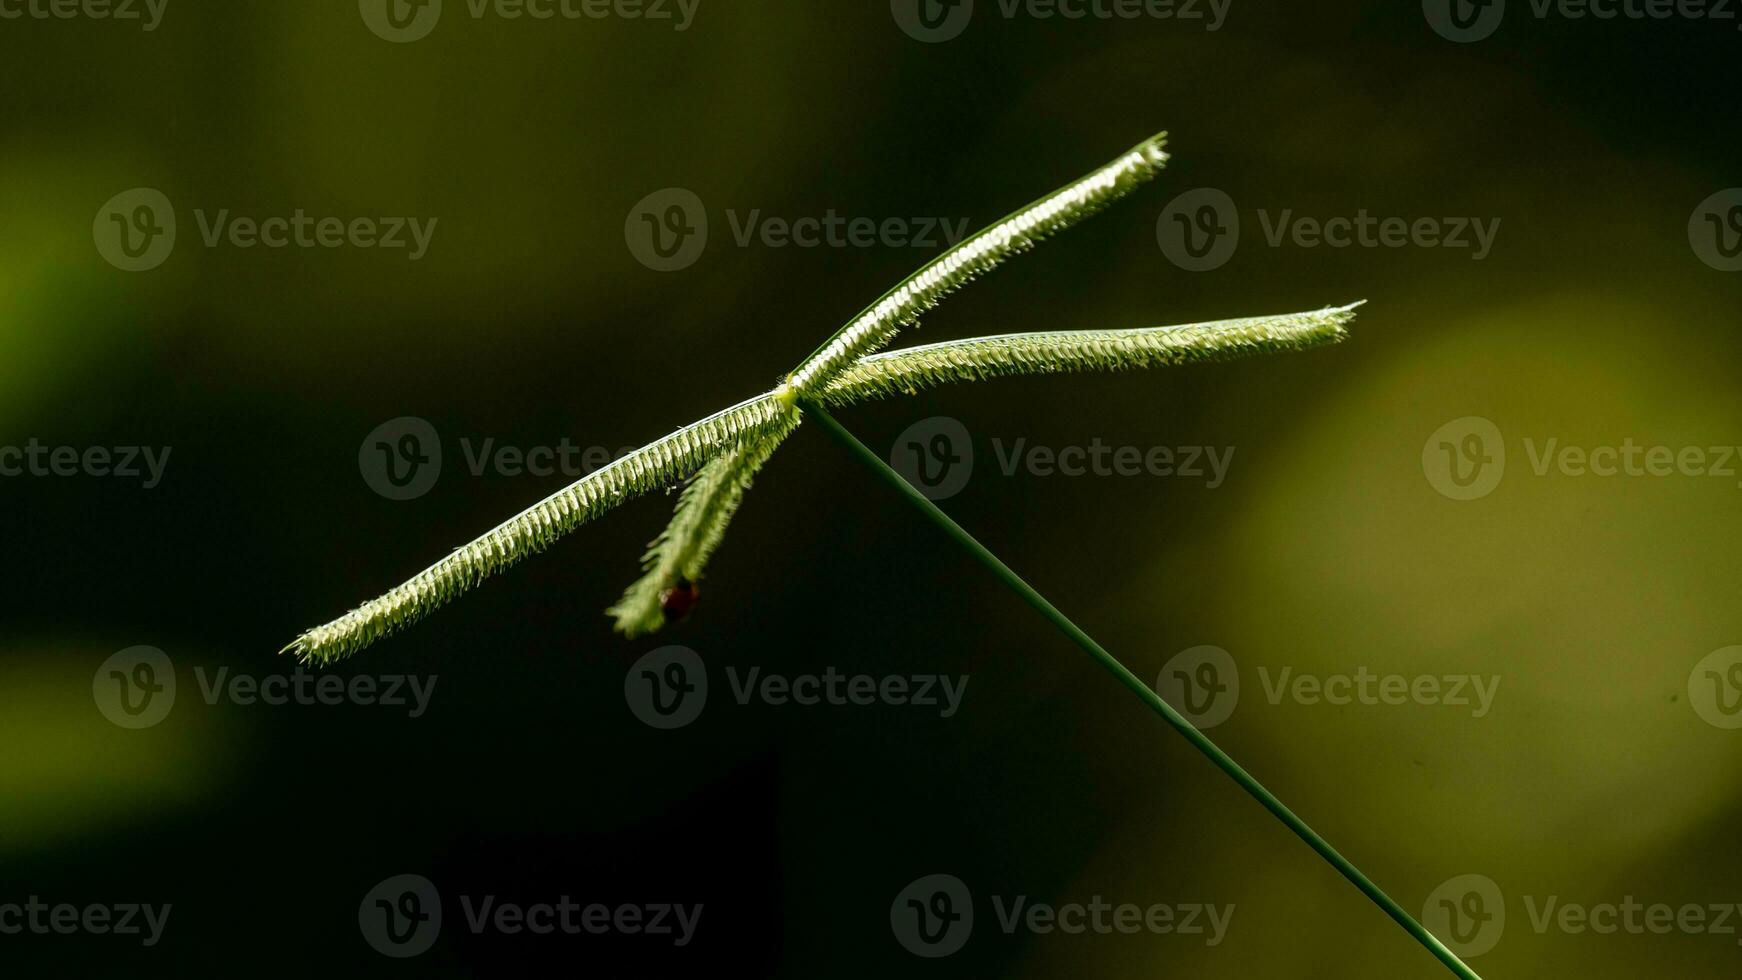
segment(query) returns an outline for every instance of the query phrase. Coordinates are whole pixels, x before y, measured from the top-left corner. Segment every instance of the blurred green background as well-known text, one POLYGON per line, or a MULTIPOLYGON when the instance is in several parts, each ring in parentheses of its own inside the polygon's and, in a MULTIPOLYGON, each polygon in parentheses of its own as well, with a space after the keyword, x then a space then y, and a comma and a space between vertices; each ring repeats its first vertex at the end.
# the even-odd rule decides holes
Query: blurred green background
POLYGON ((85 17, 0 19, 0 446, 172 446, 162 484, 92 477, 0 477, 9 569, 0 612, 0 901, 174 903, 164 940, 148 950, 123 937, 0 935, 5 974, 496 976, 567 969, 602 975, 736 970, 779 976, 1436 977, 1444 971, 1306 848, 811 425, 773 459, 717 557, 693 619, 648 642, 615 638, 604 616, 672 500, 640 500, 334 673, 438 675, 429 710, 205 703, 194 670, 287 674, 284 641, 392 585, 565 481, 467 472, 459 443, 637 445, 761 389, 935 249, 738 246, 727 215, 994 218, 1166 128, 1175 160, 1155 186, 953 298, 898 344, 1018 330, 1142 326, 1367 302, 1347 345, 1298 355, 1111 378, 1042 378, 947 389, 839 413, 875 449, 928 416, 958 418, 974 436, 977 469, 947 509, 1147 680, 1187 647, 1220 646, 1241 666, 1242 700, 1215 738, 1412 911, 1455 875, 1488 875, 1507 900, 1505 935, 1473 964, 1487 977, 1735 976, 1737 935, 1539 932, 1526 903, 1742 903, 1742 734, 1707 723, 1689 702, 1689 673, 1712 651, 1741 642, 1738 478, 1536 475, 1524 444, 1718 446, 1741 442, 1737 275, 1713 268, 1690 243, 1689 218, 1710 195, 1737 184, 1735 21, 1572 19, 1516 2, 1491 38, 1453 44, 1414 3, 1233 2, 1224 21, 1008 18, 984 0, 959 38, 919 43, 883 3, 702 3, 687 30, 644 19, 480 19, 454 0, 426 38, 393 44, 372 33, 356 5, 171 0, 156 28, 85 17), (384 877, 426 874, 447 894, 706 904, 697 940, 678 950, 645 937, 471 936, 452 907, 440 942, 418 959, 384 959, 358 934, 358 901, 384 877), (971 676, 961 712, 733 704, 727 668, 971 676), (1233 903, 1228 937, 1002 933, 987 896, 1050 902, 1233 903), (1001 475, 990 440, 1041 445, 1237 446, 1228 481, 1001 475), (435 217, 430 250, 205 247, 195 214, 435 217), (1297 672, 1500 676, 1493 708, 1269 703, 1259 679, 1297 672), (1500 220, 1493 250, 1270 246, 1258 215, 1350 216, 1500 220), (623 701, 628 665, 666 642, 702 652, 716 687, 699 721, 670 733, 642 726, 623 701), (916 877, 959 875, 979 903, 973 938, 951 958, 915 959, 890 934, 890 901, 916 877), (111 724, 93 703, 92 675, 111 653, 143 643, 174 658, 179 699, 164 723, 135 732, 111 724), (385 500, 358 472, 364 436, 400 415, 426 418, 444 439, 443 477, 417 500, 385 500), (159 268, 121 272, 97 251, 92 219, 114 194, 155 187, 176 206, 178 244, 159 268), (1481 500, 1449 500, 1424 476, 1423 447, 1439 427, 1467 415, 1490 419, 1505 436, 1506 476, 1481 500), (1157 220, 1174 195, 1202 186, 1239 202, 1241 244, 1219 269, 1182 271, 1157 246, 1157 220), (624 238, 637 201, 670 186, 706 201, 712 234, 699 262, 664 274, 637 263, 624 238))

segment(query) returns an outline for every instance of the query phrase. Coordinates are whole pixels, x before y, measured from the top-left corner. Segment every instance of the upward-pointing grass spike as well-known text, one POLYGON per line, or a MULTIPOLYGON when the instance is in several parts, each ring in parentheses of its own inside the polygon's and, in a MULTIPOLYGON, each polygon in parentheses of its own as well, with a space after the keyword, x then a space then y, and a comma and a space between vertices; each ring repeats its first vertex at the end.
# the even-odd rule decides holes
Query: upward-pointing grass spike
POLYGON ((1018 253, 1096 213, 1157 175, 1167 162, 1165 132, 1149 138, 1092 173, 1020 209, 957 244, 895 286, 830 337, 788 377, 787 383, 800 398, 814 396, 834 377, 864 355, 882 347, 902 329, 949 294, 1018 253))

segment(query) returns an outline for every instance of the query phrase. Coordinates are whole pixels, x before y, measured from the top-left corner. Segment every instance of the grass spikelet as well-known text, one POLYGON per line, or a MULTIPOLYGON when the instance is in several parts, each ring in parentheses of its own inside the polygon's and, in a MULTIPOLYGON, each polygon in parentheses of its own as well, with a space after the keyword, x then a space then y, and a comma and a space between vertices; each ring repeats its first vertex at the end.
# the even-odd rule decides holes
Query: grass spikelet
POLYGON ((1032 203, 962 241, 901 282, 841 328, 789 376, 788 383, 800 399, 817 395, 828 382, 863 356, 885 345, 902 329, 949 294, 1018 253, 1096 213, 1157 175, 1168 159, 1165 133, 1153 136, 1092 173, 1032 203))
POLYGON ((1317 311, 1174 326, 1129 329, 1022 333, 947 342, 870 355, 855 363, 827 386, 819 400, 833 408, 870 398, 912 393, 941 384, 1022 375, 1131 370, 1212 361, 1303 349, 1341 341, 1359 303, 1317 311))
POLYGON ((724 446, 787 418, 791 410, 770 393, 748 400, 677 431, 584 476, 455 551, 393 589, 326 624, 304 632, 283 649, 304 661, 329 665, 418 620, 497 573, 546 548, 572 530, 640 494, 670 486, 698 469, 724 446))
POLYGON ((772 424, 746 434, 738 443, 719 453, 693 477, 681 496, 672 520, 643 557, 645 574, 628 588, 618 603, 606 611, 615 618, 617 630, 631 637, 653 632, 666 623, 661 597, 681 581, 693 583, 701 580, 704 568, 760 468, 798 424, 802 416, 796 409, 784 413, 772 424))

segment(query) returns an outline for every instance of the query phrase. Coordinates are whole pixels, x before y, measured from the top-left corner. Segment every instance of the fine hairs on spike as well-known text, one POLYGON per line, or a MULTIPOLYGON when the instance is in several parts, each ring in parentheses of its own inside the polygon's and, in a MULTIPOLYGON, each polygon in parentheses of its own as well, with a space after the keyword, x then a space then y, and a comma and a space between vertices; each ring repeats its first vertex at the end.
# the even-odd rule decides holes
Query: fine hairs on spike
MULTIPOLYGON (((841 328, 789 376, 785 386, 793 403, 825 390, 832 379, 864 355, 883 346, 921 314, 970 281, 1050 235, 1069 228, 1155 176, 1166 163, 1165 134, 1158 134, 1088 175, 1028 205, 972 235, 920 268, 841 328)), ((679 509, 649 554, 647 572, 611 611, 621 632, 632 635, 658 628, 664 618, 655 616, 652 606, 659 596, 679 586, 678 570, 661 560, 661 553, 691 555, 683 579, 694 583, 737 508, 718 508, 710 494, 737 493, 763 461, 743 452, 725 452, 718 479, 701 480, 680 502, 679 509), (701 523, 685 520, 685 507, 710 514, 711 520, 701 523), (689 536, 704 533, 711 537, 705 548, 689 536)), ((771 454, 779 439, 765 448, 771 454)))
MULTIPOLYGON (((1313 312, 1176 326, 1104 331, 1062 331, 1006 335, 940 343, 865 356, 829 383, 818 400, 833 408, 872 398, 905 394, 946 383, 1021 375, 1097 371, 1109 372, 1210 361, 1303 349, 1340 341, 1357 304, 1313 312)), ((656 631, 666 622, 659 598, 684 582, 699 582, 708 557, 718 544, 750 478, 788 433, 770 429, 761 457, 737 449, 725 451, 698 475, 680 500, 676 515, 645 557, 645 573, 608 612, 617 619, 617 629, 630 637, 656 631), (713 496, 731 490, 735 495, 730 508, 716 508, 713 496), (687 518, 701 512, 716 519, 703 524, 687 518), (705 547, 695 536, 707 534, 705 547)))
POLYGON ((678 430, 577 480, 443 558, 397 587, 324 625, 309 629, 284 648, 306 662, 328 664, 351 655, 432 613, 449 601, 631 498, 694 478, 682 495, 671 524, 649 549, 644 574, 611 610, 620 630, 637 635, 663 625, 660 595, 674 580, 697 580, 760 467, 800 423, 800 405, 811 400, 833 406, 918 391, 939 384, 1029 374, 1129 370, 1300 349, 1341 340, 1354 306, 1279 316, 1127 330, 1056 331, 955 341, 878 354, 872 353, 942 298, 1009 257, 1106 206, 1154 176, 1168 159, 1159 135, 1089 175, 967 239, 918 271, 842 328, 775 389, 678 430))
POLYGON ((787 411, 771 394, 753 398, 686 427, 586 475, 438 561, 399 586, 327 624, 306 631, 280 652, 292 652, 305 662, 330 663, 343 658, 416 621, 495 574, 544 549, 571 530, 638 495, 670 486, 698 469, 725 444, 774 423, 787 411))
POLYGON ((1165 132, 1153 136, 1092 173, 1032 203, 961 242, 907 278, 840 329, 789 376, 788 383, 800 398, 816 394, 833 377, 865 354, 880 348, 944 297, 1018 253, 1096 213, 1156 176, 1168 161, 1165 132))
MULTIPOLYGON (((739 443, 744 434, 777 431, 792 413, 777 390, 758 396, 634 452, 613 465, 590 474, 463 547, 395 589, 328 624, 306 632, 287 648, 306 662, 328 663, 346 656, 434 611, 443 603, 631 497, 677 483, 697 470, 699 457, 739 443), (569 508, 569 523, 544 519, 553 509, 569 508)), ((831 382, 820 400, 834 408, 870 398, 909 394, 937 384, 1030 374, 1129 369, 1223 359, 1306 348, 1342 340, 1355 305, 1321 311, 1202 324, 1109 331, 1062 331, 960 340, 871 355, 831 382)), ((651 589, 657 607, 658 584, 669 586, 672 563, 658 578, 636 584, 651 589)), ((658 628, 643 599, 637 632, 658 628)), ((677 573, 693 581, 700 577, 700 561, 677 573)), ((610 611, 621 620, 629 596, 610 611)), ((657 545, 647 558, 663 553, 657 545)))
POLYGON ((656 631, 667 619, 661 598, 681 581, 698 582, 707 561, 718 544, 758 470, 799 423, 802 416, 796 409, 784 413, 774 425, 749 433, 739 443, 721 452, 694 476, 682 494, 672 520, 644 557, 645 574, 630 586, 618 603, 606 611, 615 618, 618 631, 632 637, 656 631))
POLYGON ((1459 977, 1480 980, 1479 975, 1164 699, 832 417, 826 406, 903 394, 946 383, 1033 374, 1130 370, 1293 350, 1341 341, 1357 304, 1296 314, 1155 328, 1005 334, 881 354, 876 351, 952 291, 1050 234, 1067 227, 1154 176, 1168 158, 1157 136, 1088 176, 997 223, 927 264, 835 333, 774 390, 669 435, 573 483, 388 592, 324 626, 308 630, 285 648, 307 661, 332 663, 428 614, 440 605, 631 497, 693 476, 670 523, 644 556, 644 573, 609 611, 620 631, 634 637, 660 628, 668 610, 693 604, 694 586, 761 467, 807 415, 1044 617, 1106 669, 1459 977))
POLYGON ((1268 353, 1302 350, 1343 340, 1358 303, 1313 312, 1218 321, 1199 324, 1118 330, 1021 333, 940 343, 866 356, 837 377, 818 399, 832 408, 868 399, 914 393, 940 384, 1022 375, 1122 371, 1225 360, 1268 353))

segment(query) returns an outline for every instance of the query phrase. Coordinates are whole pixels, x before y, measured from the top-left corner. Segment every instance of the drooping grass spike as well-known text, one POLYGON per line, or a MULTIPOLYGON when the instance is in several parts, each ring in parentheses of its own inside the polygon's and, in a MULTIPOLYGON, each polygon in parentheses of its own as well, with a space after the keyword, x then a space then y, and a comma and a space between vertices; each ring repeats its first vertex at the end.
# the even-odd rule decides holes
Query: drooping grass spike
POLYGON ((671 522, 644 557, 645 572, 607 612, 615 618, 617 630, 631 637, 657 631, 667 621, 666 596, 684 584, 699 582, 706 563, 719 542, 757 472, 789 434, 797 427, 802 416, 792 409, 767 426, 746 433, 745 437, 718 454, 693 477, 681 496, 671 522))

